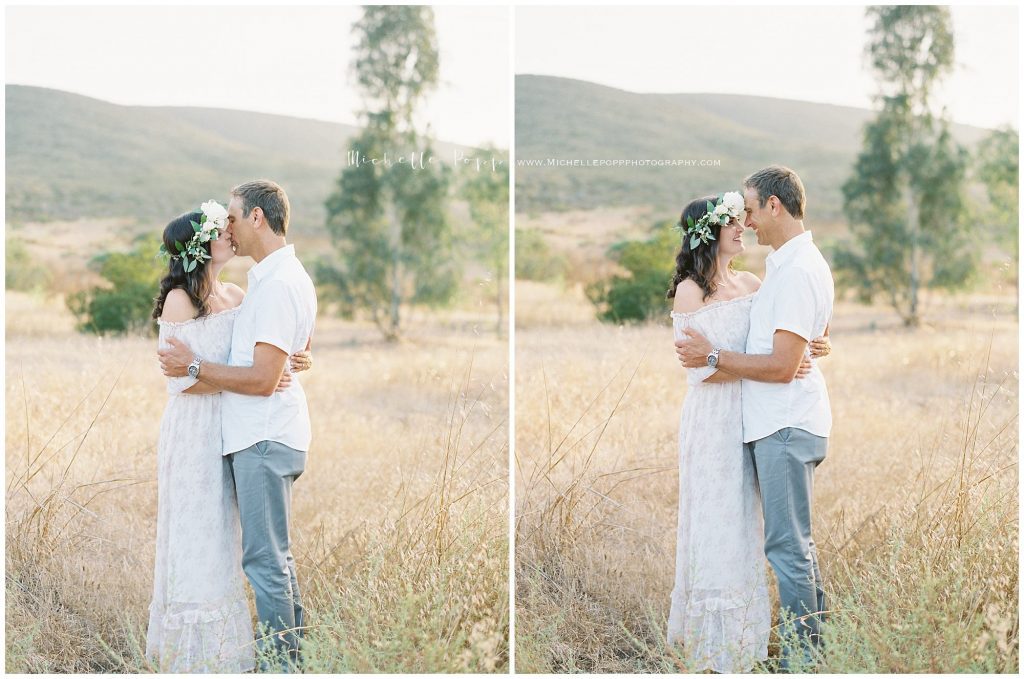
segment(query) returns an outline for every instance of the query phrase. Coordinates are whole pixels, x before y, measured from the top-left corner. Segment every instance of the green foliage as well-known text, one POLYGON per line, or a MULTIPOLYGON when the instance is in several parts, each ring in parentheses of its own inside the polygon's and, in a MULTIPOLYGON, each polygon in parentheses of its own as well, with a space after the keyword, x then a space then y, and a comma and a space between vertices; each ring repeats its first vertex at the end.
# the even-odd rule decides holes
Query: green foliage
POLYGON ((48 269, 32 260, 23 240, 9 235, 6 239, 5 262, 5 289, 24 291, 39 291, 48 287, 52 278, 48 269))
POLYGON ((475 228, 471 233, 469 240, 477 258, 486 263, 494 276, 494 297, 496 312, 496 331, 500 337, 503 330, 503 312, 508 265, 509 221, 509 168, 507 155, 489 145, 479 150, 477 157, 496 161, 493 165, 488 163, 477 169, 472 166, 464 167, 463 171, 469 173, 462 184, 460 194, 466 199, 475 228))
POLYGON ((121 334, 140 331, 154 332, 155 324, 151 318, 154 297, 164 270, 159 261, 153 255, 160 243, 152 237, 138 239, 135 247, 128 253, 109 252, 100 254, 90 262, 90 268, 98 272, 105 280, 107 285, 77 292, 68 296, 66 302, 69 309, 78 319, 78 330, 98 334, 121 334))
POLYGON ((445 210, 451 170, 440 163, 413 166, 410 157, 399 163, 396 149, 412 149, 428 158, 433 154, 431 141, 415 132, 412 116, 424 96, 437 84, 438 50, 431 8, 422 6, 368 6, 353 30, 357 33, 355 73, 369 108, 361 113, 367 125, 350 143, 351 157, 363 160, 389 158, 392 162, 354 162, 343 169, 334 192, 326 200, 328 228, 338 256, 338 262, 321 261, 317 268, 321 284, 331 287, 346 316, 366 310, 388 340, 397 339, 401 331, 400 306, 405 303, 435 306, 449 302, 457 288, 459 273, 454 257, 451 230, 445 210))
POLYGON ((879 78, 881 111, 864 129, 863 144, 852 174, 843 185, 844 211, 851 224, 853 239, 837 244, 833 251, 833 267, 840 287, 853 289, 864 302, 883 296, 909 327, 920 322, 919 297, 922 288, 956 290, 969 284, 976 272, 980 249, 974 245, 964 195, 967 152, 953 141, 948 121, 931 115, 928 97, 937 78, 948 72, 953 62, 952 28, 948 8, 931 6, 889 6, 867 8, 873 22, 867 52, 879 78))
POLYGON ((564 257, 553 252, 545 240, 541 232, 535 229, 526 229, 516 228, 515 249, 516 253, 515 264, 516 270, 515 274, 517 279, 540 281, 550 281, 563 277, 566 271, 567 264, 564 257))
POLYGON ((995 230, 1002 245, 1012 251, 1015 263, 1018 258, 1019 248, 1018 228, 1019 222, 1019 133, 1011 128, 1005 128, 994 131, 980 143, 975 160, 975 166, 979 177, 985 186, 989 202, 989 209, 982 217, 985 228, 995 230))
POLYGON ((654 225, 652 237, 644 241, 629 241, 616 244, 609 251, 609 257, 629 272, 628 276, 616 276, 589 285, 585 291, 588 297, 598 310, 598 318, 605 322, 617 323, 630 322, 644 322, 663 317, 667 312, 665 295, 671 276, 671 264, 674 252, 679 246, 677 234, 670 222, 662 222, 654 225))

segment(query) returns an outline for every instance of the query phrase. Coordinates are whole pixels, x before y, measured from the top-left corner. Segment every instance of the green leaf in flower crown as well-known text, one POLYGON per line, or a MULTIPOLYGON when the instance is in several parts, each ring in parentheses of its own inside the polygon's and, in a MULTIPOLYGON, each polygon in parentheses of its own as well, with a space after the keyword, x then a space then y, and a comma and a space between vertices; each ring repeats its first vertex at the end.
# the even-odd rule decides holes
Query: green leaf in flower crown
POLYGON ((700 242, 700 238, 694 234, 690 239, 690 249, 694 251, 700 242))
POLYGON ((709 213, 713 213, 715 206, 709 201, 706 202, 707 212, 709 213))
POLYGON ((190 222, 195 232, 199 232, 201 229, 201 225, 193 220, 190 220, 190 222))
POLYGON ((195 269, 197 265, 197 261, 195 260, 191 260, 188 265, 186 269, 187 272, 191 272, 195 269))
POLYGON ((183 253, 185 250, 185 248, 180 241, 175 241, 175 245, 179 253, 183 253))
POLYGON ((686 221, 688 227, 693 228, 694 226, 694 221, 691 216, 687 216, 686 221))
POLYGON ((707 236, 708 239, 712 240, 716 240, 716 238, 710 233, 708 233, 707 236))

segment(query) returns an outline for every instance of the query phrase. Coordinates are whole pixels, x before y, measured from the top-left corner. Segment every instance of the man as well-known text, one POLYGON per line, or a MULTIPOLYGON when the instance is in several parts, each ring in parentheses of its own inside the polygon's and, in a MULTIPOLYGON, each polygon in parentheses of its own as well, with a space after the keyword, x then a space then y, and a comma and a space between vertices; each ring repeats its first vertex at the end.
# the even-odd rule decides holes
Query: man
MULTIPOLYGON (((742 378, 742 409, 745 449, 754 461, 761 496, 765 531, 765 553, 778 579, 782 614, 797 618, 788 629, 796 633, 807 661, 812 660, 811 647, 820 643, 819 626, 825 606, 824 590, 811 531, 811 506, 814 469, 825 457, 832 422, 828 394, 822 373, 815 364, 805 379, 793 380, 810 340, 825 333, 833 311, 834 287, 830 269, 803 224, 805 194, 802 182, 792 169, 772 165, 753 174, 744 181, 745 226, 754 230, 760 245, 769 245, 775 250, 766 260, 766 277, 753 302, 745 354, 717 349, 692 329, 686 331, 688 338, 675 343, 680 360, 686 368, 713 366, 742 378)), ((790 664, 786 654, 781 661, 784 669, 790 664)))
POLYGON ((248 289, 233 327, 232 344, 228 366, 205 362, 181 342, 171 339, 172 348, 159 352, 165 376, 191 376, 222 391, 223 454, 230 456, 242 526, 243 568, 255 592, 258 620, 273 632, 274 647, 297 663, 303 615, 290 540, 289 521, 292 483, 302 474, 311 438, 311 430, 305 394, 296 379, 283 391, 275 391, 290 355, 307 347, 313 331, 317 307, 314 285, 286 239, 290 208, 284 189, 272 181, 252 181, 234 188, 228 210, 226 231, 237 254, 252 257, 256 263, 248 272, 248 289))

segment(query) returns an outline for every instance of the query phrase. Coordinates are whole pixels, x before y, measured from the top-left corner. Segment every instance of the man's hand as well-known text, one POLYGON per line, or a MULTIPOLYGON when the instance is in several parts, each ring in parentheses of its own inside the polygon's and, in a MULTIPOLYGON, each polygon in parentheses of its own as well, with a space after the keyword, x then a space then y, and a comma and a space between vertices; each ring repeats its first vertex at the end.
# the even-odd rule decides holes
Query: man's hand
POLYGON ((158 354, 163 374, 168 377, 184 377, 188 376, 188 368, 194 359, 194 355, 188 345, 181 341, 175 338, 168 338, 168 342, 171 346, 167 349, 158 350, 158 354))
POLYGON ((805 355, 802 359, 800 364, 794 377, 794 379, 802 379, 810 373, 813 367, 813 364, 810 358, 805 355))
POLYGON ((687 328, 683 330, 687 338, 675 342, 676 352, 682 365, 687 368, 694 368, 707 367, 707 358, 714 348, 704 336, 691 329, 687 328))

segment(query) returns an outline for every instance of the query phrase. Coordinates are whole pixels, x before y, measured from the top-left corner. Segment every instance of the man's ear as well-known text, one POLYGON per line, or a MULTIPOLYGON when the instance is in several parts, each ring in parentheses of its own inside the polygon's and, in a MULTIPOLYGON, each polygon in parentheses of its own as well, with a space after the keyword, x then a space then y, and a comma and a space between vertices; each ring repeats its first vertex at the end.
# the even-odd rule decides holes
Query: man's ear
POLYGON ((256 229, 260 228, 261 224, 265 224, 264 215, 260 207, 254 207, 251 214, 254 218, 254 223, 253 228, 256 229))
POLYGON ((773 195, 769 197, 768 201, 772 216, 774 217, 779 215, 781 203, 777 197, 773 195))

